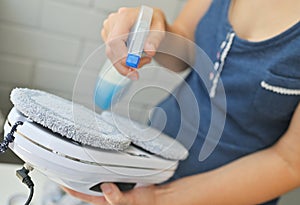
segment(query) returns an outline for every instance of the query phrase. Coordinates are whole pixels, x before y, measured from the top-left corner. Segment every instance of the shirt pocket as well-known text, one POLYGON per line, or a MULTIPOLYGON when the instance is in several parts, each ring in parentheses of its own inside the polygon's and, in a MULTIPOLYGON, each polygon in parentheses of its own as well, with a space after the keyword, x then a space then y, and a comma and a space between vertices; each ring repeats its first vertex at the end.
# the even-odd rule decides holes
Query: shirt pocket
POLYGON ((280 75, 269 72, 266 76, 260 83, 258 90, 256 92, 254 99, 254 107, 258 112, 257 114, 267 118, 267 119, 278 120, 290 120, 291 117, 296 107, 300 101, 300 78, 297 77, 293 78, 280 75))

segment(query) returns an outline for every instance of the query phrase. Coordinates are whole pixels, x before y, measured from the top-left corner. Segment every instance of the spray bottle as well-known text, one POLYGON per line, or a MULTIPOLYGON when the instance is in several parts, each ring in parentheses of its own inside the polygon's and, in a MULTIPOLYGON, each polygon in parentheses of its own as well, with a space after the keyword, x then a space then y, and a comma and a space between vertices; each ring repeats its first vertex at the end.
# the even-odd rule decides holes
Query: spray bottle
MULTIPOLYGON (((108 59, 105 63, 100 72, 98 78, 95 91, 95 104, 103 110, 109 109, 114 101, 114 98, 118 93, 129 85, 131 80, 127 77, 120 74, 108 59)), ((126 60, 126 65, 132 68, 137 68, 143 53, 144 44, 149 31, 152 18, 153 10, 152 8, 145 6, 141 6, 138 18, 135 24, 132 28, 127 41, 128 53, 126 60)))

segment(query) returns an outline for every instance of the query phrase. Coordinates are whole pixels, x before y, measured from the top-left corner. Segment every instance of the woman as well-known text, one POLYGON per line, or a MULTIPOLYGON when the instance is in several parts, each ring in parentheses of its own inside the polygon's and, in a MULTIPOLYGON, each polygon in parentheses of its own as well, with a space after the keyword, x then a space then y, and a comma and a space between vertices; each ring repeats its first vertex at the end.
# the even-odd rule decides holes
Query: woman
MULTIPOLYGON (((186 79, 187 84, 192 88, 198 102, 201 115, 197 137, 190 149, 190 157, 181 163, 174 176, 173 181, 164 185, 139 188, 122 194, 114 184, 101 184, 105 197, 94 197, 67 190, 71 194, 93 204, 132 205, 139 204, 148 205, 165 204, 231 204, 275 204, 281 194, 300 186, 300 104, 300 33, 300 2, 296 0, 281 1, 277 0, 253 0, 249 1, 239 0, 189 0, 181 13, 172 25, 167 24, 163 12, 155 8, 151 29, 171 32, 193 41, 206 52, 215 65, 215 72, 208 76, 213 83, 208 91, 195 71, 192 71, 186 79), (211 118, 210 101, 219 96, 218 79, 222 80, 226 94, 227 106, 226 121, 220 141, 210 156, 205 161, 199 161, 198 156, 205 139, 211 118)), ((107 55, 112 59, 116 59, 127 54, 125 39, 111 42, 119 36, 128 33, 136 18, 139 9, 122 8, 116 13, 111 14, 103 25, 102 36, 107 45, 107 55)), ((163 54, 154 54, 163 39, 162 35, 150 35, 143 50, 149 55, 141 60, 140 66, 148 64, 153 56, 168 68, 178 72, 187 68, 187 64, 175 58, 170 62, 164 62, 163 54)), ((158 105, 164 109, 168 119, 164 132, 174 137, 178 134, 177 126, 180 121, 180 115, 174 99, 170 97, 158 105)), ((139 75, 125 66, 123 60, 114 64, 118 71, 124 75, 130 74, 131 78, 136 79, 139 75)), ((161 117, 157 113, 153 118, 154 127, 161 117)), ((178 97, 184 89, 180 88, 177 91, 178 97)), ((218 106, 213 102, 211 106, 218 106)))

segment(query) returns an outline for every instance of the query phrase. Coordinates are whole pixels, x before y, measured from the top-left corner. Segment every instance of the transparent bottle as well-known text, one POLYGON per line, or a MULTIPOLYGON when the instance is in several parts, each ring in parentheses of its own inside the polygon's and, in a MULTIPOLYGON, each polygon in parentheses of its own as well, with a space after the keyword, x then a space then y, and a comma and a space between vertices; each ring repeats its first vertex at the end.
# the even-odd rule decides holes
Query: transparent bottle
POLYGON ((126 89, 129 85, 131 81, 128 77, 121 75, 117 70, 112 64, 110 60, 108 59, 105 63, 100 73, 99 74, 96 86, 95 93, 95 104, 103 110, 106 110, 110 108, 112 104, 119 100, 116 98, 120 98, 120 95, 116 95, 119 94, 124 89, 126 89))
MULTIPOLYGON (((103 110, 107 110, 111 107, 113 103, 117 102, 122 95, 117 95, 122 91, 128 87, 131 81, 128 77, 122 75, 115 69, 110 60, 106 60, 106 61, 99 74, 98 79, 95 90, 95 104, 103 110)), ((141 57, 143 52, 144 44, 150 28, 153 13, 153 9, 149 7, 145 6, 141 6, 138 18, 135 24, 132 28, 127 41, 128 53, 126 61, 126 65, 132 68, 137 68, 141 57)))

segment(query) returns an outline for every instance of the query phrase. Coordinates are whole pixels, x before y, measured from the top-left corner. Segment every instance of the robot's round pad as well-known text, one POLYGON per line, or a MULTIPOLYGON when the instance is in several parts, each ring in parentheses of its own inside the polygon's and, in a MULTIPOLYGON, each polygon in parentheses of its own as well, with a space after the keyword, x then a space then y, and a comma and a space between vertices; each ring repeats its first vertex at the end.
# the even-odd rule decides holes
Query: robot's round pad
POLYGON ((11 100, 15 107, 23 114, 35 122, 63 136, 83 144, 110 150, 123 150, 127 148, 131 141, 126 137, 120 133, 111 125, 102 120, 98 114, 81 105, 72 102, 63 98, 42 91, 23 88, 16 88, 11 93, 11 100))

